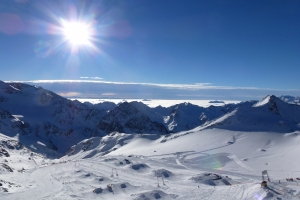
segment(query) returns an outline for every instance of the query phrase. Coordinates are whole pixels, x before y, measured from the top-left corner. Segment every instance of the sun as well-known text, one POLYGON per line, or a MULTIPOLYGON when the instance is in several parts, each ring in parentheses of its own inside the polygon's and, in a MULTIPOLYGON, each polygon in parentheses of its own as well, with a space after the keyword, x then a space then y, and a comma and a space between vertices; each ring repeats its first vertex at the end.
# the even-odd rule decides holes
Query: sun
POLYGON ((93 30, 89 24, 81 22, 71 22, 63 21, 62 24, 62 31, 65 38, 69 43, 73 46, 90 45, 93 33, 93 30))

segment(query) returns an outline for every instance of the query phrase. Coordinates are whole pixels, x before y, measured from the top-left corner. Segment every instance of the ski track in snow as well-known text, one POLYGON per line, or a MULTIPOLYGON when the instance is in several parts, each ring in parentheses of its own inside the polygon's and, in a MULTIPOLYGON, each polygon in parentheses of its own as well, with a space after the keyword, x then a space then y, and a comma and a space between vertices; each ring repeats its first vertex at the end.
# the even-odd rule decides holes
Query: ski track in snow
MULTIPOLYGON (((178 141, 187 137, 191 137, 190 145, 193 145, 192 141, 198 142, 194 137, 200 136, 192 133, 163 143, 156 143, 151 140, 151 145, 155 145, 155 152, 147 153, 147 149, 143 149, 145 144, 133 143, 141 146, 136 149, 137 156, 130 151, 126 154, 127 145, 131 145, 131 140, 123 146, 125 155, 120 155, 113 151, 105 156, 95 155, 92 157, 82 159, 96 149, 81 151, 74 155, 61 158, 53 161, 49 160, 45 166, 40 165, 42 157, 35 157, 37 165, 31 160, 31 168, 22 173, 15 172, 10 174, 0 174, 0 179, 10 180, 11 182, 15 182, 23 187, 19 192, 0 193, 1 199, 44 199, 125 199, 123 200, 136 199, 142 200, 144 195, 150 198, 155 199, 151 194, 159 194, 164 195, 159 199, 170 199, 233 200, 264 199, 277 200, 277 197, 283 199, 298 199, 297 195, 299 187, 296 181, 292 182, 287 182, 282 179, 282 183, 278 184, 276 179, 271 176, 275 169, 269 171, 271 178, 273 182, 268 182, 268 188, 260 188, 261 178, 261 170, 256 170, 251 167, 240 160, 234 152, 224 154, 224 149, 229 148, 235 149, 243 140, 238 140, 233 144, 224 144, 231 136, 226 135, 222 138, 215 134, 216 140, 212 140, 199 148, 194 147, 192 148, 173 149, 173 151, 162 151, 162 149, 171 148, 178 141), (223 181, 223 185, 216 182, 216 186, 204 184, 201 182, 196 182, 192 177, 198 176, 204 173, 210 173, 217 174, 222 177, 230 176, 230 186, 223 181), (195 159, 197 162, 208 161, 204 159, 219 159, 224 169, 211 167, 208 165, 193 165, 195 159), (154 172, 163 169, 171 173, 170 177, 163 177, 164 185, 161 178, 157 178, 154 172), (135 170, 132 166, 140 163, 148 166, 135 170), (93 193, 93 189, 102 188, 102 192, 98 194, 93 193), (113 187, 113 192, 109 192, 107 187, 111 183, 113 187), (104 182, 98 181, 99 177, 104 177, 104 182), (125 164, 125 159, 130 160, 130 164, 125 164), (121 184, 125 184, 125 188, 121 188, 121 184), (226 163, 230 163, 230 168, 228 168, 226 163), (158 145, 164 145, 162 148, 158 145), (115 171, 112 175, 113 168, 115 171), (119 164, 122 160, 123 164, 119 164)), ((255 150, 253 155, 249 156, 250 162, 247 160, 247 164, 256 159, 273 159, 273 155, 276 159, 282 155, 277 152, 272 154, 270 149, 267 155, 264 151, 259 151, 255 150)), ((291 147, 291 151, 295 151, 300 143, 296 141, 294 146, 291 147)), ((251 139, 255 139, 255 135, 252 133, 251 139)), ((255 149, 261 146, 259 143, 255 149)), ((209 131, 208 135, 213 135, 209 131)), ((204 135, 199 135, 202 137, 207 137, 204 135)), ((267 166, 262 166, 263 170, 267 166)), ((286 156, 290 155, 288 151, 286 156)), ((287 159, 291 160, 290 156, 287 159)))
MULTIPOLYGON (((253 187, 253 183, 238 184, 230 186, 218 186, 213 188, 208 186, 199 188, 196 187, 197 183, 193 188, 191 185, 182 185, 178 188, 178 182, 176 181, 165 180, 166 185, 157 186, 157 179, 153 176, 145 176, 145 174, 133 171, 128 171, 127 165, 125 168, 118 168, 118 176, 111 177, 111 169, 116 167, 113 162, 104 162, 104 159, 99 160, 87 159, 80 159, 75 162, 71 161, 66 163, 56 164, 34 169, 30 175, 30 181, 34 181, 37 186, 33 189, 20 193, 10 194, 4 197, 4 199, 18 199, 19 196, 23 194, 26 198, 39 199, 67 199, 73 197, 77 199, 84 199, 84 196, 73 195, 75 192, 71 185, 80 182, 77 178, 70 176, 71 171, 75 172, 79 170, 89 173, 93 173, 98 177, 106 177, 110 179, 110 183, 115 184, 127 182, 138 189, 131 191, 134 196, 139 194, 138 190, 144 190, 153 191, 158 189, 168 194, 186 194, 175 198, 178 199, 203 199, 207 200, 220 199, 220 200, 255 199, 255 194, 249 189, 250 185, 253 187), (69 177, 64 183, 57 177, 59 173, 69 177), (68 173, 64 172, 67 168, 70 172, 68 173)), ((178 165, 185 167, 186 174, 193 174, 193 171, 197 173, 197 170, 188 168, 180 162, 179 155, 178 153, 175 158, 178 165)), ((105 199, 118 199, 118 194, 109 197, 106 193, 105 199)), ((90 192, 97 187, 90 184, 90 190, 85 192, 90 192)), ((261 197, 265 196, 266 191, 256 194, 261 197)), ((278 190, 275 186, 270 186, 271 189, 278 190)), ((288 190, 286 189, 286 193, 288 194, 288 190)))
POLYGON ((246 165, 238 159, 236 155, 229 155, 231 156, 227 156, 232 159, 240 166, 250 171, 257 171, 252 168, 246 165))

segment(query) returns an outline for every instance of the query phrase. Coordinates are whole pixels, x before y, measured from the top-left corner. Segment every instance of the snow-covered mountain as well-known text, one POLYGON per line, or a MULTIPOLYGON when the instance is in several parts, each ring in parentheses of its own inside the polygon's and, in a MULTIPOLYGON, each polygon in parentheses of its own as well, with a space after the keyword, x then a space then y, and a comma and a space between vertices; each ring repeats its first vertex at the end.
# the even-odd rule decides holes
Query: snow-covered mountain
POLYGON ((297 104, 300 105, 300 97, 295 97, 288 95, 283 95, 279 97, 282 101, 293 104, 297 104))
MULTIPOLYGON (((210 106, 205 108, 188 103, 182 103, 167 108, 159 106, 154 108, 151 108, 140 102, 123 102, 117 105, 110 102, 105 102, 93 105, 89 103, 82 103, 76 100, 72 101, 43 88, 20 83, 10 83, 0 82, 0 132, 10 136, 17 136, 21 142, 27 138, 34 138, 49 148, 64 154, 71 146, 91 137, 104 136, 113 132, 127 133, 154 134, 162 135, 190 130, 199 127, 203 129, 215 127, 224 129, 250 131, 261 131, 290 132, 295 130, 299 130, 300 118, 300 106, 287 103, 274 96, 268 96, 259 102, 255 101, 249 101, 236 104, 222 104, 219 106, 210 106)), ((31 144, 27 147, 33 150, 37 144, 31 144)))
POLYGON ((300 106, 286 103, 281 100, 273 95, 266 97, 260 101, 251 106, 242 104, 234 110, 211 122, 208 126, 209 127, 219 128, 238 131, 259 131, 282 132, 292 132, 300 129, 300 106))
POLYGON ((164 118, 164 122, 167 126, 170 131, 174 132, 178 132, 195 128, 211 121, 222 116, 227 113, 231 112, 232 111, 240 105, 238 104, 229 104, 222 106, 210 106, 206 108, 201 107, 188 103, 184 103, 176 105, 175 105, 168 108, 168 113, 164 118))
POLYGON ((166 134, 170 132, 178 132, 193 129, 221 116, 235 109, 239 104, 229 104, 222 106, 211 106, 207 108, 200 107, 189 103, 182 103, 166 108, 160 106, 153 108, 151 108, 140 102, 133 102, 123 102, 107 113, 107 115, 99 122, 99 129, 107 133, 115 131, 129 133, 155 133, 166 134))
POLYGON ((99 136, 97 129, 97 124, 99 120, 106 115, 107 110, 105 110, 104 105, 101 110, 98 105, 97 108, 92 105, 84 104, 77 101, 71 101, 43 88, 19 83, 9 83, 0 82, 0 109, 2 109, 3 117, 6 112, 6 122, 1 119, 1 124, 5 123, 9 127, 15 129, 12 131, 1 127, 1 132, 8 135, 19 135, 20 140, 26 137, 35 137, 40 140, 48 146, 58 150, 63 153, 72 145, 88 137, 99 136), (11 118, 9 123, 7 118, 11 118))
POLYGON ((232 110, 235 106, 234 104, 223 107, 214 107, 204 108, 190 104, 180 104, 167 108, 161 107, 151 108, 140 102, 124 102, 117 105, 110 102, 105 102, 93 105, 89 103, 82 103, 64 98, 48 90, 42 88, 20 83, 10 83, 0 82, 0 107, 3 118, 1 119, 0 124, 6 124, 0 128, 1 132, 8 135, 18 135, 21 141, 27 137, 34 137, 50 148, 57 150, 62 153, 66 152, 69 147, 85 139, 96 136, 103 136, 115 131, 129 133, 145 133, 166 134, 170 132, 175 132, 192 129, 220 116, 232 110))

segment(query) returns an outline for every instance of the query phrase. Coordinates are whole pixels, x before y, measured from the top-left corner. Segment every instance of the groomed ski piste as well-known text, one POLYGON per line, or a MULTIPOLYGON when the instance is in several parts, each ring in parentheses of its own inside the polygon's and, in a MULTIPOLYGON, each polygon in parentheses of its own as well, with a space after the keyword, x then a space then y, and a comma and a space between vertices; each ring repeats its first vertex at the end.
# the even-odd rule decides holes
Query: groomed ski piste
POLYGON ((2 144, 2 153, 9 153, 9 157, 2 156, 0 168, 0 199, 7 199, 134 199, 138 200, 153 199, 222 199, 226 200, 235 199, 251 199, 255 200, 272 199, 300 199, 300 180, 296 179, 300 176, 300 161, 299 157, 300 147, 300 133, 250 132, 231 131, 216 128, 206 129, 200 127, 189 131, 163 136, 144 134, 135 134, 113 133, 101 138, 97 137, 85 140, 72 147, 67 154, 59 159, 46 158, 41 147, 40 154, 34 153, 24 147, 17 145, 18 136, 11 138, 1 134, 1 141, 10 141, 2 144), (267 187, 261 187, 263 170, 267 170, 270 181, 267 180, 267 187))

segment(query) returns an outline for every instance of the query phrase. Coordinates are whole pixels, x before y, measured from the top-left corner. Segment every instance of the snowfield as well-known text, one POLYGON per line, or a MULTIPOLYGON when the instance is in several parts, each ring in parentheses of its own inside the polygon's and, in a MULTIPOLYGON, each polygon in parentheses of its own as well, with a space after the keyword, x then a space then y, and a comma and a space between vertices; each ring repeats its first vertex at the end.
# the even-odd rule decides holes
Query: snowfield
MULTIPOLYGON (((1 157, 1 163, 7 163, 14 171, 1 170, 1 199, 142 199, 256 199, 299 199, 300 186, 296 178, 300 176, 300 161, 298 156, 300 139, 299 132, 285 134, 272 132, 243 132, 218 129, 207 129, 185 132, 164 136, 135 134, 113 133, 102 138, 97 137, 85 140, 71 148, 67 154, 59 159, 49 159, 31 152, 26 149, 9 149, 10 157, 1 157), (266 188, 261 188, 262 170, 267 170, 271 181, 266 188), (293 178, 293 181, 287 181, 286 178, 293 178)), ((3 141, 8 140, 7 136, 1 135, 3 141)))

